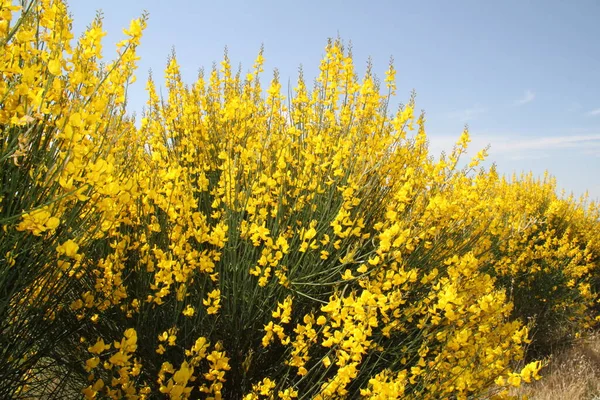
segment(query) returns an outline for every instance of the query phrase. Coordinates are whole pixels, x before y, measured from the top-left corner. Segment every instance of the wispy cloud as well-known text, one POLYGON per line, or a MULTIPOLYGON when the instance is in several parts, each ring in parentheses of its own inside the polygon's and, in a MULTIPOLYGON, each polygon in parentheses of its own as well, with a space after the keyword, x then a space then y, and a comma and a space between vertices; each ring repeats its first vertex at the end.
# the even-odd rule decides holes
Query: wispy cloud
POLYGON ((501 152, 537 150, 546 150, 563 148, 586 147, 600 145, 600 134, 590 134, 586 135, 576 135, 554 136, 539 137, 519 138, 520 137, 494 138, 491 141, 492 149, 501 152))
POLYGON ((596 116, 600 115, 600 108, 598 108, 593 110, 592 110, 587 113, 588 116, 596 116))
POLYGON ((534 92, 530 90, 526 90, 523 96, 519 99, 515 101, 515 105, 519 106, 532 102, 535 98, 535 94, 534 92))
MULTIPOLYGON (((547 151, 562 149, 570 149, 582 155, 596 155, 600 149, 600 134, 581 134, 557 136, 524 136, 516 134, 508 134, 504 135, 494 134, 486 134, 482 135, 472 134, 468 154, 475 154, 477 151, 490 145, 490 155, 506 155, 513 159, 536 159, 548 157, 547 151)), ((449 151, 458 138, 447 135, 430 135, 430 140, 431 150, 433 154, 439 154, 442 150, 449 151)))
POLYGON ((461 122, 468 122, 478 117, 478 116, 487 112, 486 108, 480 106, 476 106, 462 110, 454 111, 447 113, 447 116, 452 119, 458 120, 461 122))

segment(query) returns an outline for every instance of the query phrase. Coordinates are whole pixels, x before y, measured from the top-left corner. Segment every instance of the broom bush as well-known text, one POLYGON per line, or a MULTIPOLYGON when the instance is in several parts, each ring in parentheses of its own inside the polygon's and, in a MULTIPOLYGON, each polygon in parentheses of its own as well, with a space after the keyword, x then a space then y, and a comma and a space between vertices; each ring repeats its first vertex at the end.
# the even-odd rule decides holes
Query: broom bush
POLYGON ((261 86, 264 58, 262 49, 249 73, 232 69, 229 55, 189 86, 183 83, 176 57, 170 56, 165 72, 165 97, 160 98, 152 75, 147 82, 148 102, 138 125, 125 111, 128 85, 135 81, 136 53, 148 16, 132 21, 112 63, 102 64, 102 18, 99 14, 74 46, 66 4, 58 0, 30 1, 18 7, 6 0, 0 2, 0 100, 0 222, 0 395, 4 398, 183 398, 230 399, 356 398, 459 399, 508 396, 508 388, 537 378, 542 364, 536 357, 548 347, 593 326, 598 298, 598 205, 558 196, 552 179, 501 178, 494 167, 480 167, 487 150, 463 162, 470 136, 466 128, 449 154, 429 155, 424 114, 417 114, 414 95, 394 112, 389 105, 396 91, 394 66, 391 62, 382 83, 373 74, 370 64, 362 78, 357 77, 351 51, 340 39, 328 41, 315 84, 309 89, 301 71, 290 98, 284 97, 277 70, 266 87, 261 86))

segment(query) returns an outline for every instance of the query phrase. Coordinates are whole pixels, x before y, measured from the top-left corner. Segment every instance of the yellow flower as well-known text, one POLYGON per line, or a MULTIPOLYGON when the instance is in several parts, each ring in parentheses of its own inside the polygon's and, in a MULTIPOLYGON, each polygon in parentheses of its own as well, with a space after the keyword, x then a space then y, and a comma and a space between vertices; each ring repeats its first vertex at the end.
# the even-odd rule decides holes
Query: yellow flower
POLYGON ((508 378, 507 381, 508 384, 514 387, 520 387, 521 383, 521 377, 520 375, 511 373, 508 378))
POLYGON ((105 344, 103 340, 103 339, 100 338, 94 345, 88 348, 88 351, 95 354, 100 354, 106 350, 110 349, 111 345, 109 344, 105 344))
POLYGON ((182 314, 185 316, 190 317, 194 316, 195 312, 195 310, 192 306, 188 304, 184 310, 183 310, 182 314))
POLYGON ((117 352, 110 357, 108 361, 111 364, 117 366, 126 366, 129 361, 130 356, 125 353, 121 352, 117 352))
POLYGON ((57 247, 56 249, 59 254, 63 254, 68 257, 71 258, 76 258, 78 250, 79 250, 79 246, 76 242, 71 239, 70 239, 58 246, 57 247))
POLYGON ((22 231, 27 230, 32 232, 36 236, 40 236, 44 232, 48 230, 53 231, 59 226, 60 222, 59 218, 52 216, 49 211, 47 206, 29 213, 23 213, 22 220, 17 227, 17 230, 22 231))
POLYGON ((538 374, 542 366, 540 361, 536 361, 528 364, 521 370, 520 375, 523 380, 527 383, 531 383, 532 378, 539 381, 540 377, 538 374))
POLYGON ((208 297, 207 299, 203 299, 203 303, 207 308, 207 313, 210 314, 216 314, 219 310, 221 306, 220 303, 220 290, 216 289, 208 293, 208 297))
POLYGON ((354 277, 351 270, 350 269, 346 269, 344 273, 343 275, 342 273, 342 279, 347 280, 352 280, 354 277))
POLYGON ((52 59, 48 64, 48 69, 51 74, 57 76, 61 74, 61 63, 59 59, 52 59))
POLYGON ((189 365, 185 360, 181 365, 180 369, 173 375, 173 380, 177 385, 186 386, 194 371, 194 368, 189 366, 189 365))
POLYGON ((100 361, 101 360, 97 357, 93 357, 87 360, 86 361, 86 366, 85 368, 87 372, 90 372, 92 369, 96 368, 100 361))
POLYGON ((124 29, 123 32, 127 35, 137 39, 137 38, 141 37, 142 31, 144 29, 144 25, 143 20, 139 19, 136 19, 132 20, 128 29, 124 29))

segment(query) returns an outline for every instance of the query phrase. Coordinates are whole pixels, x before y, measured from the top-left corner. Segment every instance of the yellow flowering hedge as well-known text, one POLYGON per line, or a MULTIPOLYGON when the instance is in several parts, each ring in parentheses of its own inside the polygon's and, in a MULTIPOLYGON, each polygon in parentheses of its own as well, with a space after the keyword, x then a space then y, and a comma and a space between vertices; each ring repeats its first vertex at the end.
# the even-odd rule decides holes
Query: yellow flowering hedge
POLYGON ((0 397, 171 398, 243 399, 346 398, 466 399, 481 396, 505 397, 507 388, 537 379, 541 364, 527 346, 540 350, 592 326, 598 305, 599 218, 597 206, 557 196, 552 180, 537 181, 529 176, 508 180, 478 165, 487 156, 484 149, 465 165, 461 160, 470 139, 464 131, 451 152, 436 158, 428 153, 424 114, 416 115, 414 96, 394 113, 387 108, 395 90, 395 70, 391 63, 382 83, 368 69, 361 79, 355 74, 351 51, 338 40, 328 42, 313 89, 307 87, 301 72, 290 99, 283 96, 277 71, 266 89, 259 83, 264 61, 262 49, 249 73, 232 70, 228 55, 208 73, 201 72, 192 86, 183 85, 176 57, 170 57, 165 72, 165 97, 160 99, 152 77, 147 81, 148 103, 138 126, 125 112, 127 86, 135 80, 136 53, 147 17, 132 21, 112 63, 101 63, 102 18, 96 18, 74 46, 66 4, 57 0, 32 1, 18 8, 7 0, 0 0, 0 166, 0 294, 0 397))

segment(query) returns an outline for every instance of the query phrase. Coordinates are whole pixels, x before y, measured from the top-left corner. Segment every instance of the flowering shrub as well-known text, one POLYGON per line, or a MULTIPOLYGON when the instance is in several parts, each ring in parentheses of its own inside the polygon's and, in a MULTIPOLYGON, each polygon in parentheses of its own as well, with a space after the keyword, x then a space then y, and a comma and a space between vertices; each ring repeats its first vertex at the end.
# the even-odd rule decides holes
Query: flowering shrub
POLYGON ((151 398, 328 398, 347 397, 436 399, 504 395, 503 389, 539 378, 540 362, 522 363, 532 337, 539 344, 589 327, 597 291, 598 227, 597 208, 557 197, 551 182, 500 179, 494 169, 479 168, 486 151, 482 151, 463 168, 459 165, 470 139, 466 129, 450 154, 435 159, 428 154, 424 115, 415 115, 414 97, 392 114, 387 107, 395 91, 395 70, 391 63, 382 84, 369 69, 361 80, 355 73, 351 52, 338 40, 328 42, 315 85, 310 91, 301 73, 288 104, 276 71, 267 89, 261 87, 262 50, 248 74, 232 70, 229 57, 188 87, 183 84, 175 56, 170 57, 165 73, 166 97, 160 101, 152 77, 147 82, 149 100, 138 128, 125 112, 126 89, 135 79, 136 50, 147 18, 132 21, 113 64, 101 65, 102 22, 99 16, 72 48, 66 5, 57 0, 42 0, 18 9, 9 1, 0 2, 2 53, 0 64, 1 185, 0 349, 0 394, 5 397, 151 398), (571 323, 565 332, 551 330, 555 319, 571 323))
POLYGON ((534 180, 530 175, 514 181, 501 183, 496 200, 496 215, 501 218, 507 218, 509 222, 502 231, 491 232, 493 259, 488 272, 498 278, 498 284, 506 288, 515 306, 513 316, 524 321, 531 320, 534 324, 534 340, 529 351, 541 354, 547 353, 553 346, 562 344, 582 329, 586 329, 594 324, 593 316, 597 314, 598 273, 599 237, 598 224, 600 217, 597 204, 591 203, 588 207, 572 198, 560 199, 556 196, 555 182, 546 176, 543 180, 534 180))

